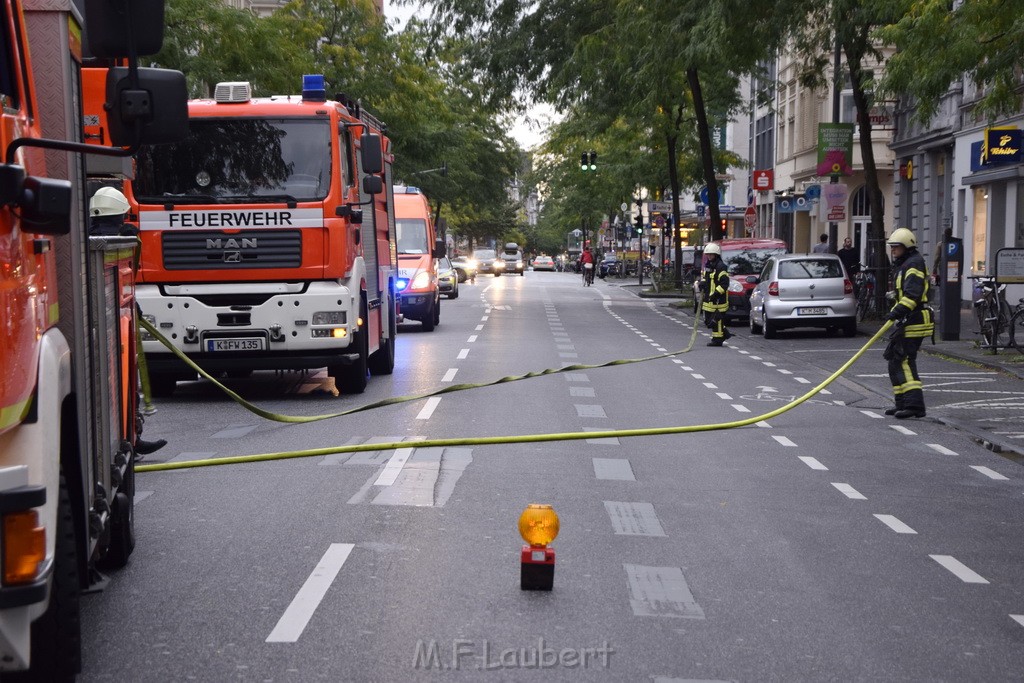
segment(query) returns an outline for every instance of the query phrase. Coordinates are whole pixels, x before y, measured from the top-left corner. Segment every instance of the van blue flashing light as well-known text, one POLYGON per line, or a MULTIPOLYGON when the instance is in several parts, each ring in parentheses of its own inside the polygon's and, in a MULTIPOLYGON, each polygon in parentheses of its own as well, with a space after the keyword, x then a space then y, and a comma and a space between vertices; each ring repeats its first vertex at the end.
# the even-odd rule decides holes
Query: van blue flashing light
POLYGON ((303 75, 302 94, 303 101, 323 102, 326 101, 326 92, 325 79, 322 74, 309 74, 303 75))
POLYGON ((399 278, 396 283, 396 291, 400 292, 405 290, 409 285, 409 279, 405 278, 399 278))

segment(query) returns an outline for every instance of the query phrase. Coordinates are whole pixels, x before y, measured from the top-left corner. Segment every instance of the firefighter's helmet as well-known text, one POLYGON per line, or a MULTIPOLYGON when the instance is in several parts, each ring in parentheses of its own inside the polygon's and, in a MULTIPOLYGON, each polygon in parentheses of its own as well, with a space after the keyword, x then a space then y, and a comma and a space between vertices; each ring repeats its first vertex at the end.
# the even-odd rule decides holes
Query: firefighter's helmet
POLYGON ((721 256, 721 247, 717 244, 711 243, 706 246, 703 251, 704 255, 716 255, 721 256))
POLYGON ((893 231, 886 241, 889 246, 902 246, 906 248, 916 247, 916 240, 911 230, 902 227, 893 231))
POLYGON ((112 187, 101 187, 93 196, 90 201, 89 212, 91 217, 97 217, 122 215, 128 212, 130 207, 127 200, 122 192, 112 187))

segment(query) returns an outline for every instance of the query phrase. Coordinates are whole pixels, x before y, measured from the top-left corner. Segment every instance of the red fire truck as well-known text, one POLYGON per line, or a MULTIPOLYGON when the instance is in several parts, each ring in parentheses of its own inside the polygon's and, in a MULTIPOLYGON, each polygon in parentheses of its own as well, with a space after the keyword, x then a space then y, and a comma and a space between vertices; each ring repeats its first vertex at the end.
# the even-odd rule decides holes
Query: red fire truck
MULTIPOLYGON (((118 184, 116 161, 104 170, 102 160, 124 160, 143 144, 174 139, 187 131, 185 79, 180 72, 118 67, 103 69, 102 139, 84 141, 82 118, 83 18, 73 3, 39 3, 23 11, 20 0, 0 0, 0 150, 0 310, 5 318, 0 328, 0 674, 4 680, 71 681, 81 666, 78 592, 103 581, 97 570, 124 566, 134 546, 134 447, 137 435, 135 353, 134 256, 138 239, 130 234, 89 235, 87 214, 92 170, 118 184)), ((109 59, 159 52, 163 28, 163 0, 133 0, 134 20, 127 17, 120 5, 90 0, 84 5, 92 56, 109 59), (135 36, 135 46, 128 45, 124 36, 135 36)))
MULTIPOLYGON (((328 101, 322 76, 305 76, 301 95, 254 98, 247 82, 217 84, 213 98, 189 101, 190 135, 184 142, 142 149, 128 195, 139 218, 143 248, 137 296, 144 316, 179 350, 208 372, 244 375, 255 369, 305 369, 326 367, 341 392, 360 393, 366 388, 367 372, 389 374, 393 371, 398 308, 394 205, 389 144, 380 122, 344 95, 328 101)), ((194 379, 197 374, 155 339, 142 336, 153 394, 170 395, 178 380, 194 379)))

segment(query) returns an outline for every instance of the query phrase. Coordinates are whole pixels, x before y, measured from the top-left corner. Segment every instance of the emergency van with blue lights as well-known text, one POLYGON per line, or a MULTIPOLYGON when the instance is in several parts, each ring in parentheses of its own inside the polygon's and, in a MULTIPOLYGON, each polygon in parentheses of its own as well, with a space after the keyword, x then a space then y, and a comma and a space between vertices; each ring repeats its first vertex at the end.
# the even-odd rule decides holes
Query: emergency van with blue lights
POLYGON ((432 331, 440 321, 440 294, 437 276, 437 260, 446 254, 445 244, 436 234, 428 200, 417 187, 395 186, 394 191, 399 273, 400 309, 403 318, 421 321, 424 331, 432 331))
MULTIPOLYGON (((391 149, 383 124, 343 94, 328 101, 323 76, 306 75, 301 95, 253 97, 249 82, 218 83, 212 99, 189 100, 190 135, 186 142, 150 148, 139 153, 136 176, 126 192, 138 217, 142 247, 137 297, 144 316, 178 349, 206 371, 242 375, 257 369, 326 369, 342 393, 362 393, 369 373, 381 375, 393 372, 398 315, 398 282, 391 149)), ((170 395, 179 380, 194 379, 197 374, 152 336, 142 337, 153 394, 170 395)))

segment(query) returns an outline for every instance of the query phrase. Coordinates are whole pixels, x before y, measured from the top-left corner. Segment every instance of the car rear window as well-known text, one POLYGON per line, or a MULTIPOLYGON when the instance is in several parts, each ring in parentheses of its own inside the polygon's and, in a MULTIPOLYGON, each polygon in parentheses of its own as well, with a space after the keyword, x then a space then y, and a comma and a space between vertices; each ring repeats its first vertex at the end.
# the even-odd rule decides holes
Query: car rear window
POLYGON ((833 259, 808 259, 804 260, 792 260, 779 262, 779 279, 811 279, 840 278, 844 277, 840 262, 833 259))

